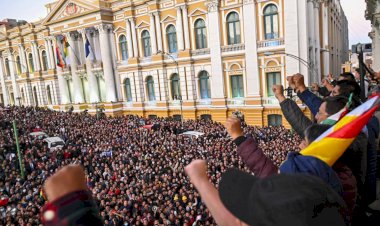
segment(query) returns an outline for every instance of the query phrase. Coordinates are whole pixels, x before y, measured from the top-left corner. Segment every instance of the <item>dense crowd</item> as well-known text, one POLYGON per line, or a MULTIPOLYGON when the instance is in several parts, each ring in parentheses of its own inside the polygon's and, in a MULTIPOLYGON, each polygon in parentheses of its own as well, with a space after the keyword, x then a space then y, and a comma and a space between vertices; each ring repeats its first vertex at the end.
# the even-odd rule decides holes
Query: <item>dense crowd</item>
MULTIPOLYGON (((79 114, 58 112, 48 110, 18 107, 11 107, 0 110, 0 200, 7 200, 6 204, 0 207, 0 225, 40 225, 39 211, 46 202, 42 185, 47 178, 63 166, 73 163, 80 163, 85 167, 87 183, 98 205, 105 225, 215 225, 214 220, 185 174, 183 168, 194 159, 207 159, 212 182, 217 183, 225 170, 230 167, 234 167, 249 171, 235 152, 236 147, 222 124, 204 120, 191 120, 181 123, 170 118, 146 119, 134 116, 128 116, 112 118, 108 117, 100 119, 84 113, 79 114), (42 140, 34 139, 29 135, 35 129, 45 131, 48 135, 62 137, 66 144, 62 149, 51 152, 42 140), (21 178, 11 121, 16 120, 19 133, 19 139, 26 175, 25 179, 21 178), (205 134, 197 138, 180 135, 182 131, 198 131, 205 134), (142 128, 147 124, 157 124, 152 129, 142 128)), ((253 135, 266 155, 278 165, 284 160, 288 152, 297 151, 301 140, 299 136, 281 126, 263 128, 244 126, 245 133, 253 135)))

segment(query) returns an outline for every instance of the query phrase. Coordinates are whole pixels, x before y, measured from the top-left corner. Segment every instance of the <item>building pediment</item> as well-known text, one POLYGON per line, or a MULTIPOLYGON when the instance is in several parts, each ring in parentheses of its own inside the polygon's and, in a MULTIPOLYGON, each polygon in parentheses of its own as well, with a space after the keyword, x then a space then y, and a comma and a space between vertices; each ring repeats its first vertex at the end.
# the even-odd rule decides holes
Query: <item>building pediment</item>
POLYGON ((100 10, 100 9, 99 5, 91 4, 91 2, 83 0, 61 0, 57 3, 56 3, 54 7, 50 12, 43 22, 43 25, 48 25, 60 22, 66 20, 78 17, 92 13, 100 10))
POLYGON ((197 9, 193 10, 193 11, 189 13, 189 17, 193 17, 207 14, 207 11, 200 9, 197 9))
POLYGON ((149 27, 149 23, 148 23, 144 21, 141 22, 141 23, 136 26, 136 28, 142 28, 149 27))
POLYGON ((124 27, 120 26, 118 26, 114 31, 114 33, 125 32, 126 31, 124 27))
POLYGON ((166 23, 176 21, 176 18, 170 15, 166 16, 163 20, 162 18, 161 23, 166 23))

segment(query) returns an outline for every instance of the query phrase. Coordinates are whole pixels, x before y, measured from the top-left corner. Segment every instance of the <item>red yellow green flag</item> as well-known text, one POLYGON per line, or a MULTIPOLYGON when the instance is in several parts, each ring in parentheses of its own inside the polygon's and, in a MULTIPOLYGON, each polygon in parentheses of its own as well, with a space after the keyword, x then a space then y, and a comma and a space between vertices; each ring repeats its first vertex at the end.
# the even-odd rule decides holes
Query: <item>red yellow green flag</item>
POLYGON ((312 156, 316 157, 325 162, 330 166, 332 166, 339 159, 354 140, 359 134, 363 128, 368 122, 375 112, 380 105, 374 103, 380 98, 378 96, 374 96, 343 117, 340 121, 320 136, 312 143, 306 148, 301 151, 301 154, 307 156, 312 156))

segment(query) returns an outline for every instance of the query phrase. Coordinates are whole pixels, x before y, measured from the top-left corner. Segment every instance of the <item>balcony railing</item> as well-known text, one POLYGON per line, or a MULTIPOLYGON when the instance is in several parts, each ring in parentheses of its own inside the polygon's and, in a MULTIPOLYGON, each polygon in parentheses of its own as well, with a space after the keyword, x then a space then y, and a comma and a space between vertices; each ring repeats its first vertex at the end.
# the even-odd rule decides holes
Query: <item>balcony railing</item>
POLYGON ((149 57, 144 57, 140 58, 140 63, 148 63, 152 62, 152 57, 151 56, 149 57))
POLYGON ((206 55, 210 54, 210 50, 209 48, 206 48, 202 49, 192 50, 191 53, 193 56, 206 55))
POLYGON ((279 104, 278 100, 274 97, 265 97, 267 98, 262 98, 263 104, 264 105, 279 105, 279 104))
POLYGON ((261 41, 258 42, 258 48, 273 47, 284 45, 284 39, 280 38, 282 39, 273 39, 269 40, 261 41))
POLYGON ((158 104, 157 103, 156 101, 149 101, 145 102, 145 105, 148 107, 154 107, 158 104))
POLYGON ((245 44, 236 44, 234 45, 230 45, 221 47, 221 52, 231 52, 245 50, 245 44))
POLYGON ((211 99, 199 99, 201 100, 197 100, 197 105, 211 105, 211 99))
POLYGON ((181 104, 180 100, 173 100, 169 102, 169 105, 172 106, 180 106, 181 104))
POLYGON ((47 76, 48 75, 48 71, 43 71, 41 72, 43 76, 47 76))
POLYGON ((228 99, 228 105, 234 105, 232 106, 239 105, 245 105, 245 100, 242 98, 231 98, 233 99, 228 99))

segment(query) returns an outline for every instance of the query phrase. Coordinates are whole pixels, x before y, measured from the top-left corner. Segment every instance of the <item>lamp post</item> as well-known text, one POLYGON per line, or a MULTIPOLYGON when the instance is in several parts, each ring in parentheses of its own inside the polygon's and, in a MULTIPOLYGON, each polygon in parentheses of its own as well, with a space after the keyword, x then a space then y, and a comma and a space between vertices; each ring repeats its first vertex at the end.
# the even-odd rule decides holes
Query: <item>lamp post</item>
MULTIPOLYGON (((159 50, 157 53, 158 54, 160 53, 165 55, 169 57, 175 64, 176 65, 177 73, 180 80, 180 78, 178 62, 173 56, 173 55, 164 51, 159 50)), ((181 120, 181 124, 183 128, 183 100, 181 95, 179 94, 178 96, 174 96, 174 99, 176 99, 180 101, 180 106, 181 120)))

